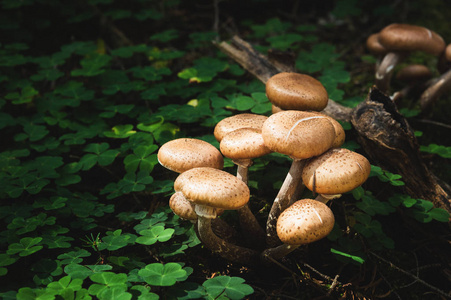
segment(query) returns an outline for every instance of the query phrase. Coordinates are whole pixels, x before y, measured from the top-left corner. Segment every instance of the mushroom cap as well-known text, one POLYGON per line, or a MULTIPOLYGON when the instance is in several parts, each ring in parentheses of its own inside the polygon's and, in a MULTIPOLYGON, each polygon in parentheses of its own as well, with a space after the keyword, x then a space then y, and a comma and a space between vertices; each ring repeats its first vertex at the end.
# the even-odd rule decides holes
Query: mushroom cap
POLYGON ((345 141, 346 135, 344 130, 342 126, 337 120, 332 117, 322 113, 318 112, 314 112, 315 114, 326 117, 332 124, 334 128, 335 132, 335 138, 331 148, 334 148, 342 146, 345 141))
POLYGON ((194 203, 211 207, 229 210, 233 210, 241 208, 249 201, 250 193, 248 186, 241 180, 227 172, 209 167, 201 167, 191 169, 180 174, 175 181, 174 186, 175 191, 181 191, 186 199, 194 203))
POLYGON ((224 156, 229 158, 233 160, 251 159, 263 156, 272 152, 269 150, 264 143, 263 138, 261 133, 261 129, 249 128, 241 128, 231 132, 224 136, 220 143, 220 150, 224 156))
POLYGON ((380 44, 379 39, 379 33, 373 33, 367 38, 366 45, 367 48, 372 54, 377 55, 383 55, 387 53, 388 52, 386 48, 380 44))
POLYGON ((442 37, 436 33, 424 27, 407 24, 399 24, 395 23, 385 27, 385 28, 380 31, 379 36, 379 43, 390 51, 421 51, 435 55, 440 55, 445 48, 445 43, 442 37))
POLYGON ((247 127, 252 128, 261 129, 264 122, 269 117, 261 115, 248 113, 244 113, 225 118, 217 123, 214 130, 214 135, 217 141, 220 142, 224 136, 228 133, 240 128, 244 128, 247 127))
POLYGON ((302 179, 306 187, 312 191, 321 194, 341 194, 350 191, 359 186, 366 181, 370 173, 371 166, 368 160, 363 156, 350 150, 342 148, 333 148, 321 155, 310 160, 304 167, 302 175, 302 179))
POLYGON ((424 65, 420 64, 412 64, 404 67, 397 72, 396 77, 398 80, 411 83, 413 82, 422 81, 429 79, 432 77, 432 73, 428 67, 424 65))
POLYGON ((451 44, 448 44, 445 49, 445 57, 447 61, 451 61, 451 44))
POLYGON ((279 238, 284 244, 291 245, 299 245, 311 243, 326 237, 330 233, 334 226, 335 221, 333 213, 327 205, 319 201, 311 199, 303 199, 297 201, 282 212, 277 221, 277 233, 279 238))
POLYGON ((289 72, 283 72, 275 75, 268 79, 266 83, 266 94, 271 103, 284 110, 308 110, 321 111, 327 106, 328 100, 328 94, 325 88, 319 81, 312 77, 304 74, 289 72))
POLYGON ((218 169, 223 169, 224 160, 222 155, 219 150, 207 142, 198 139, 184 138, 180 138, 168 142, 161 146, 158 152, 158 160, 160 164, 166 168, 176 172, 181 173, 192 168, 199 167, 210 167, 218 169))
POLYGON ((335 131, 334 127, 327 117, 313 112, 287 110, 271 115, 264 124, 262 128, 262 134, 265 145, 272 151, 288 155, 294 159, 303 159, 322 154, 333 145, 335 138, 335 131))
POLYGON ((181 218, 183 219, 190 220, 197 220, 197 215, 195 212, 194 208, 194 204, 186 199, 182 192, 176 192, 171 196, 169 201, 169 205, 172 211, 181 218))

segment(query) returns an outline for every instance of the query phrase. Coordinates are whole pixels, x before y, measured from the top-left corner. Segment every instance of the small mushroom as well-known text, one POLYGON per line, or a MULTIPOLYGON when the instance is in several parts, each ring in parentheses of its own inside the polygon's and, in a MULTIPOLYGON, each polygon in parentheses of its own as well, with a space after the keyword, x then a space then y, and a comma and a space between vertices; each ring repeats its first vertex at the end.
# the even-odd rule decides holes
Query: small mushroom
POLYGON ((266 249, 262 254, 262 258, 267 260, 269 257, 276 260, 285 256, 300 246, 317 241, 325 237, 332 231, 335 221, 333 213, 327 205, 321 202, 311 199, 303 199, 297 201, 282 212, 277 221, 277 235, 284 244, 272 248, 266 249))
MULTIPOLYGON (((171 197, 169 201, 169 206, 174 213, 182 219, 187 220, 196 225, 198 217, 195 211, 195 206, 193 203, 186 199, 182 192, 175 192, 171 197)), ((227 223, 223 219, 219 218, 214 218, 216 219, 212 219, 211 225, 214 233, 223 239, 229 242, 236 236, 235 230, 227 223)), ((224 211, 223 209, 216 209, 216 213, 219 217, 224 211)), ((197 226, 195 226, 197 235, 197 226)))
POLYGON ((310 112, 287 110, 271 115, 264 123, 262 129, 262 135, 266 146, 273 151, 287 155, 293 160, 289 171, 274 201, 268 216, 266 227, 267 240, 267 244, 271 246, 279 243, 276 232, 276 225, 277 219, 281 212, 289 205, 293 195, 301 181, 302 169, 306 159, 315 156, 319 155, 331 148, 335 140, 335 129, 328 117, 310 112))
POLYGON ((378 40, 381 45, 387 49, 387 53, 376 71, 376 86, 383 92, 387 92, 389 87, 390 82, 395 66, 409 53, 415 51, 420 51, 437 56, 441 54, 445 48, 445 44, 443 38, 435 32, 424 27, 407 24, 400 24, 394 23, 383 28, 378 35, 378 40))
POLYGON ((216 209, 234 210, 242 207, 248 202, 250 195, 249 189, 245 183, 234 176, 224 171, 207 167, 200 167, 191 169, 180 174, 175 181, 174 188, 176 192, 182 192, 186 199, 195 204, 195 210, 198 217, 198 227, 199 237, 206 247, 228 260, 252 264, 256 262, 257 256, 257 252, 253 250, 235 245, 220 238, 212 231, 211 224, 211 219, 216 218, 216 209))
POLYGON ((272 104, 283 110, 305 110, 321 111, 327 106, 328 100, 328 95, 326 90, 322 84, 316 79, 308 75, 291 72, 283 72, 275 75, 268 79, 266 83, 266 93, 269 100, 272 104))
POLYGON ((321 155, 310 160, 305 166, 302 173, 302 179, 306 187, 315 193, 319 194, 316 200, 326 203, 331 199, 339 197, 344 193, 350 191, 364 183, 370 174, 371 166, 368 160, 360 154, 344 148, 333 148, 321 155))
POLYGON ((416 95, 417 94, 421 94, 427 86, 427 81, 432 77, 432 73, 428 67, 424 65, 420 64, 409 64, 399 70, 396 74, 396 79, 406 84, 406 86, 393 94, 392 99, 395 102, 402 98, 416 95))
POLYGON ((189 138, 180 138, 167 142, 161 146, 158 152, 158 160, 161 165, 168 169, 178 173, 181 173, 187 170, 197 167, 210 167, 220 169, 222 169, 224 163, 223 158, 219 150, 209 143, 202 140, 189 138))

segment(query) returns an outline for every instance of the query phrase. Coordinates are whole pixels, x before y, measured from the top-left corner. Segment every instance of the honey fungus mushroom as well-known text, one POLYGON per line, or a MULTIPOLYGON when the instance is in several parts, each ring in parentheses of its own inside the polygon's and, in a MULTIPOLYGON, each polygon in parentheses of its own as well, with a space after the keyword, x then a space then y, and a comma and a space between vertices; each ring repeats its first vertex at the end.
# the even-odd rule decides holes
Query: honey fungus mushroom
POLYGON ((297 201, 282 212, 277 221, 277 235, 284 244, 272 248, 266 249, 262 254, 262 258, 267 260, 269 257, 273 259, 280 259, 302 245, 312 243, 326 237, 332 231, 335 221, 333 213, 327 205, 321 202, 311 199, 303 199, 297 201))
POLYGON ((445 43, 442 37, 435 32, 425 27, 407 24, 401 24, 395 23, 387 26, 380 31, 377 35, 377 39, 381 46, 385 48, 387 52, 378 67, 375 76, 377 88, 385 93, 388 91, 392 74, 395 66, 405 58, 407 54, 415 51, 419 51, 438 56, 445 50, 445 43))
POLYGON ((270 102, 275 106, 283 110, 306 110, 321 111, 326 107, 328 102, 328 93, 322 84, 316 79, 308 75, 291 72, 282 72, 270 77, 266 83, 266 94, 270 102))
POLYGON ((369 161, 362 155, 344 148, 333 148, 321 155, 312 159, 306 163, 302 173, 302 179, 306 187, 315 193, 319 194, 316 200, 321 201, 325 203, 331 199, 339 197, 344 193, 350 191, 364 183, 369 176, 371 168, 369 161))
POLYGON ((183 193, 184 197, 195 205, 195 211, 198 217, 198 221, 197 226, 200 239, 207 248, 226 259, 243 263, 255 263, 257 256, 257 252, 253 250, 235 245, 220 238, 212 231, 211 224, 211 220, 216 218, 216 209, 235 210, 241 208, 249 201, 250 193, 249 189, 243 181, 232 175, 224 171, 208 167, 200 167, 191 169, 180 174, 174 182, 174 191, 183 193))
POLYGON ((164 167, 175 172, 180 173, 196 167, 210 167, 218 169, 223 169, 224 160, 222 155, 219 150, 209 143, 202 140, 190 138, 181 138, 179 139, 171 140, 161 146, 158 152, 158 162, 164 167))
POLYGON ((289 171, 274 201, 269 214, 266 227, 267 241, 268 245, 273 246, 279 243, 275 228, 278 216, 291 202, 297 188, 301 181, 302 170, 306 159, 315 156, 319 155, 331 148, 335 140, 336 135, 334 127, 327 117, 311 112, 287 110, 279 112, 270 116, 263 125, 262 130, 262 134, 265 145, 272 151, 287 155, 293 160, 289 171))

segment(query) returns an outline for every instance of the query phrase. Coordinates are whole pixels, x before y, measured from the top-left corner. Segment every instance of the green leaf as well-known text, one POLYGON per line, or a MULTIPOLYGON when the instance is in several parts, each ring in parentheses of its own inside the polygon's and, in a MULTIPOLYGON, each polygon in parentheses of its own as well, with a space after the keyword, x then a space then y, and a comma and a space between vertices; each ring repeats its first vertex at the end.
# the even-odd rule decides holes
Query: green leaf
POLYGON ((448 222, 450 218, 450 214, 445 210, 440 208, 432 208, 428 213, 432 218, 440 222, 448 222))
POLYGON ((150 37, 150 40, 155 41, 159 41, 165 43, 175 39, 178 38, 178 31, 174 29, 169 29, 156 34, 155 34, 150 37))
POLYGON ((83 280, 88 277, 96 273, 99 273, 113 269, 111 265, 82 265, 75 263, 70 263, 72 264, 68 264, 64 269, 64 272, 69 275, 74 279, 81 279, 83 280))
POLYGON ((127 125, 119 125, 112 127, 110 131, 105 131, 104 134, 106 137, 115 138, 126 138, 136 133, 136 132, 137 131, 133 130, 134 126, 130 124, 125 124, 127 125))
POLYGON ((73 279, 69 276, 65 276, 56 282, 52 282, 47 285, 47 290, 51 290, 52 291, 57 295, 65 295, 69 294, 73 295, 74 292, 81 290, 83 281, 82 279, 73 279))
POLYGON ((187 272, 180 264, 176 263, 169 263, 165 264, 157 263, 147 265, 144 269, 139 270, 138 275, 142 277, 148 284, 156 286, 170 286, 174 285, 178 281, 186 279, 187 272))
POLYGON ((101 74, 105 71, 104 67, 111 61, 111 56, 104 54, 94 54, 94 53, 80 61, 82 68, 80 69, 73 70, 71 73, 72 76, 85 76, 90 77, 95 76, 101 74))
POLYGON ((90 286, 88 290, 90 294, 98 296, 106 290, 113 288, 117 288, 122 291, 127 291, 127 284, 126 286, 127 279, 127 275, 123 273, 118 273, 118 274, 111 272, 101 272, 103 273, 98 273, 90 275, 89 278, 95 283, 90 286))
POLYGON ((150 173, 143 171, 141 171, 136 174, 132 173, 127 173, 122 180, 119 181, 118 186, 122 192, 126 194, 132 192, 136 192, 143 191, 146 187, 146 185, 151 183, 153 182, 153 178, 148 174, 150 173))
POLYGON ((145 171, 150 173, 153 169, 153 167, 158 163, 157 154, 151 154, 158 149, 158 145, 152 145, 148 146, 140 146, 134 149, 134 153, 127 156, 124 160, 125 170, 128 172, 134 172, 139 169, 141 171, 145 171))
POLYGON ((444 158, 451 158, 451 147, 441 146, 443 145, 432 144, 427 145, 429 146, 425 146, 421 145, 420 147, 420 151, 426 152, 429 153, 436 154, 444 158))
POLYGON ((358 256, 353 255, 337 250, 333 248, 331 248, 330 251, 335 254, 338 255, 352 259, 354 261, 355 261, 360 264, 362 264, 366 261, 364 259, 358 256))
POLYGON ((171 228, 169 228, 165 229, 164 226, 155 226, 150 229, 140 231, 139 233, 141 236, 136 239, 136 243, 147 245, 151 245, 157 242, 165 242, 169 240, 172 236, 175 230, 171 228))
POLYGON ((5 96, 5 99, 12 100, 12 104, 17 104, 30 103, 34 98, 36 96, 40 93, 39 92, 31 86, 26 86, 21 89, 20 94, 19 92, 15 92, 9 93, 5 96))
POLYGON ((76 251, 72 251, 59 255, 57 258, 61 260, 61 263, 66 265, 69 264, 78 264, 82 262, 83 261, 82 257, 87 257, 91 256, 91 253, 84 249, 80 249, 76 251))
POLYGON ((32 237, 26 237, 21 239, 19 243, 13 243, 8 246, 8 249, 6 253, 10 255, 18 253, 20 257, 21 256, 27 256, 32 254, 42 249, 44 247, 42 246, 35 246, 38 244, 42 241, 42 237, 30 238, 32 237))
POLYGON ((208 296, 213 299, 217 299, 222 296, 227 298, 225 299, 242 299, 254 292, 252 287, 244 283, 246 281, 242 278, 238 277, 218 276, 207 280, 202 284, 206 290, 208 296))

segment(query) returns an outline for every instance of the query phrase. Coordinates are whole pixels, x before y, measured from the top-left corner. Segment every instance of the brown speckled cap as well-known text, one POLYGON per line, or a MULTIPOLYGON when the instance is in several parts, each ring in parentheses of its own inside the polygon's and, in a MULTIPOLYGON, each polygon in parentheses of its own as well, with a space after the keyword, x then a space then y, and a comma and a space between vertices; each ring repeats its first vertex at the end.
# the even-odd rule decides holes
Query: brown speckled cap
POLYGON ((328 93, 322 84, 313 77, 303 74, 288 72, 282 72, 271 77, 266 84, 266 94, 271 103, 284 110, 308 110, 321 111, 327 106, 328 100, 328 93))
POLYGON ((370 173, 371 166, 368 160, 363 156, 350 150, 342 148, 334 148, 317 157, 310 160, 305 166, 303 170, 302 179, 306 187, 312 191, 319 194, 341 194, 350 191, 359 186, 366 181, 370 173))
POLYGON ((170 141, 161 146, 158 152, 158 160, 161 165, 169 169, 178 173, 181 173, 192 168, 199 167, 210 167, 219 169, 223 169, 224 160, 219 150, 209 143, 198 139, 182 138, 170 141))
POLYGON ((261 129, 264 122, 268 117, 261 115, 248 113, 244 113, 225 118, 216 124, 214 131, 214 135, 216 140, 220 142, 225 135, 237 129, 242 128, 250 128, 261 129))
POLYGON ((328 118, 328 119, 332 124, 334 128, 335 132, 335 138, 332 146, 331 147, 333 148, 342 146, 345 141, 346 135, 344 130, 341 124, 335 119, 334 118, 319 112, 313 112, 321 116, 328 118))
POLYGON ((224 136, 220 143, 220 150, 224 156, 229 158, 233 160, 251 159, 263 156, 272 152, 265 146, 263 139, 260 129, 250 128, 241 128, 231 132, 224 136))
POLYGON ((309 112, 288 110, 271 115, 262 127, 262 134, 265 145, 274 152, 285 154, 294 159, 303 159, 322 154, 333 145, 335 138, 335 131, 334 127, 327 117, 319 115, 316 113, 309 112))
POLYGON ((192 169, 180 174, 175 181, 174 186, 175 191, 180 192, 190 201, 194 203, 216 208, 220 208, 228 210, 233 210, 241 208, 249 201, 250 193, 248 186, 241 180, 227 172, 209 167, 201 167, 192 169))
POLYGON ((277 235, 284 244, 291 245, 299 245, 311 243, 319 240, 327 236, 333 228, 335 221, 333 213, 327 205, 319 201, 311 199, 305 199, 297 201, 280 214, 277 223, 277 235))
POLYGON ((421 51, 435 55, 439 55, 445 50, 445 43, 442 37, 436 33, 424 27, 407 24, 399 24, 396 23, 389 25, 380 31, 379 36, 379 43, 390 51, 421 51))
POLYGON ((194 204, 186 199, 182 192, 175 192, 171 197, 169 201, 169 206, 174 213, 175 214, 179 216, 180 218, 188 220, 197 220, 197 215, 194 210, 194 204))

